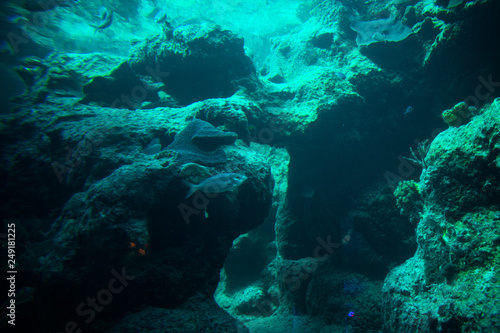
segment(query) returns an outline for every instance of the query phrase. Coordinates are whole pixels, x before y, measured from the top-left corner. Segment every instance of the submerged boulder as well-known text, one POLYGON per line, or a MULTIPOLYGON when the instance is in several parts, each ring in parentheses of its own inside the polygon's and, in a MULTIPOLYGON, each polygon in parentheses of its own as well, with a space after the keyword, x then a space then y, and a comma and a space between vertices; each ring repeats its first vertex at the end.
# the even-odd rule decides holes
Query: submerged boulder
POLYGON ((184 25, 174 28, 166 27, 161 34, 154 36, 134 45, 131 49, 129 63, 131 68, 140 75, 149 75, 156 70, 169 74, 164 81, 164 90, 182 104, 186 105, 201 100, 218 97, 228 97, 236 92, 240 80, 247 78, 255 74, 255 68, 250 58, 245 54, 243 39, 232 32, 212 24, 194 24, 192 25, 184 25))
POLYGON ((500 233, 498 227, 500 219, 500 121, 500 99, 497 99, 467 124, 459 127, 452 127, 438 135, 431 145, 426 158, 427 168, 423 171, 419 185, 423 197, 413 204, 418 205, 423 200, 422 214, 417 229, 418 249, 414 257, 390 272, 386 278, 383 289, 383 310, 385 330, 389 332, 408 332, 412 331, 433 332, 450 331, 454 332, 499 331, 498 309, 500 305, 498 281, 499 268, 497 263, 500 256, 500 233))

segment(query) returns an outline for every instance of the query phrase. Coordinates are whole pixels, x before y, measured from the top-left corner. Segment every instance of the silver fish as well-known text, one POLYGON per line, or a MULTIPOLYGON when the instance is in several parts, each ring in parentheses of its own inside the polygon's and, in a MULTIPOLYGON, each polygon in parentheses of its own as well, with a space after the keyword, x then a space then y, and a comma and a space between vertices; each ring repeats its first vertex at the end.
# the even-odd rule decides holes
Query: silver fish
POLYGON ((186 194, 185 198, 189 198, 191 195, 197 191, 201 191, 207 194, 212 194, 225 192, 231 190, 240 186, 247 178, 244 174, 230 173, 221 173, 207 179, 196 185, 183 180, 184 184, 190 187, 186 194))
POLYGON ((165 23, 167 20, 167 10, 163 9, 160 9, 156 15, 155 14, 154 20, 156 23, 161 24, 165 23))
POLYGON ((344 73, 340 72, 335 72, 336 77, 342 80, 346 79, 346 75, 344 73))
POLYGON ((113 12, 109 11, 103 6, 102 5, 99 9, 99 14, 101 21, 98 26, 90 25, 95 28, 94 35, 98 32, 97 31, 105 29, 112 25, 113 17, 113 12))

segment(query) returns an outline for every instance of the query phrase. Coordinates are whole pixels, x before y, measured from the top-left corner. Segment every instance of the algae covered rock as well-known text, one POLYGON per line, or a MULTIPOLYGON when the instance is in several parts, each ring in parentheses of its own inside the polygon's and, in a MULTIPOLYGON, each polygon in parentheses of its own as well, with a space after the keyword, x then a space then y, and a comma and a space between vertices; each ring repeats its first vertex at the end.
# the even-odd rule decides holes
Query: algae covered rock
MULTIPOLYGON (((210 319, 199 316, 205 306, 221 320, 221 327, 233 321, 216 307, 212 300, 205 300, 193 305, 193 297, 198 294, 211 295, 215 291, 223 263, 233 241, 237 236, 254 228, 263 222, 270 209, 273 183, 269 168, 262 156, 234 148, 229 154, 231 159, 239 162, 233 165, 249 175, 247 181, 235 192, 184 199, 185 189, 178 178, 177 163, 168 163, 171 157, 148 158, 120 167, 104 179, 94 182, 90 188, 83 193, 76 193, 68 202, 50 232, 54 239, 45 251, 40 253, 40 246, 34 255, 39 258, 36 266, 46 271, 47 280, 44 285, 47 292, 56 286, 66 291, 52 298, 54 303, 63 302, 73 295, 79 299, 85 299, 86 292, 81 284, 91 282, 106 285, 102 271, 114 266, 119 272, 122 267, 131 280, 130 284, 135 292, 121 295, 120 302, 114 302, 112 309, 118 311, 136 309, 142 305, 169 309, 166 314, 181 327, 181 331, 191 331, 176 314, 185 308, 186 316, 201 317, 193 329, 210 327, 210 319), (83 279, 71 279, 82 271, 83 279), (182 212, 187 206, 190 210, 188 216, 182 212), (81 244, 86 244, 84 251, 81 244)), ((74 309, 68 309, 61 312, 61 317, 67 318, 74 309)), ((211 168, 210 173, 220 173, 221 169, 211 168)), ((43 291, 39 297, 46 297, 43 291)))
POLYGON ((483 108, 480 114, 474 117, 468 124, 458 127, 451 127, 437 136, 430 146, 426 159, 429 166, 422 175, 421 190, 424 195, 433 195, 434 202, 448 207, 448 211, 458 213, 476 206, 486 206, 490 204, 498 203, 500 175, 499 176, 500 157, 498 156, 500 148, 500 102, 498 98, 490 105, 483 108))
POLYGON ((135 109, 141 106, 142 102, 157 102, 159 98, 156 92, 157 88, 152 87, 141 80, 138 75, 133 72, 125 60, 115 68, 105 75, 100 75, 93 77, 91 81, 83 86, 84 97, 80 102, 86 104, 93 102, 103 106, 126 109, 135 109))
POLYGON ((26 85, 26 89, 23 94, 13 98, 14 102, 20 104, 25 102, 34 103, 42 103, 54 96, 75 97, 81 97, 82 93, 82 88, 87 84, 95 77, 104 75, 109 72, 112 68, 117 66, 125 59, 122 57, 98 53, 82 54, 71 53, 71 54, 55 52, 43 60, 36 57, 28 57, 22 60, 21 64, 13 68, 26 85))
POLYGON ((165 28, 163 32, 134 45, 131 49, 129 63, 131 68, 139 75, 150 75, 155 71, 169 74, 164 81, 164 90, 184 105, 210 98, 231 96, 237 89, 238 81, 249 77, 256 73, 251 59, 244 53, 243 38, 214 24, 194 24, 192 25, 182 25, 176 28, 165 28))
POLYGON ((485 107, 465 125, 458 127, 451 127, 438 135, 431 144, 426 160, 428 166, 422 173, 420 183, 406 182, 398 185, 398 205, 405 209, 420 191, 423 205, 417 229, 418 250, 414 256, 402 265, 392 270, 385 279, 383 290, 383 303, 384 329, 389 332, 409 332, 418 329, 425 332, 450 331, 454 332, 495 331, 500 330, 500 323, 497 319, 500 303, 498 282, 500 250, 500 233, 498 226, 500 218, 500 120, 500 98, 485 107))
POLYGON ((399 182, 394 192, 396 199, 396 205, 400 210, 401 215, 405 215, 409 216, 412 222, 417 222, 422 208, 422 199, 420 194, 419 187, 418 183, 412 180, 408 180, 399 182))

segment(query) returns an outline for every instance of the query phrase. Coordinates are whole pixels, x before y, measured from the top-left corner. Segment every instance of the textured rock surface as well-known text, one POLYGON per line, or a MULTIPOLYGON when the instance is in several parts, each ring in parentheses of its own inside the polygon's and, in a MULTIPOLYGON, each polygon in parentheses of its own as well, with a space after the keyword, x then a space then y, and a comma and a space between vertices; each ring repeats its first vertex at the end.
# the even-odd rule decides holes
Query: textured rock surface
MULTIPOLYGON (((2 169, 6 186, 2 186, 2 217, 18 219, 20 257, 26 289, 34 294, 19 308, 26 331, 60 329, 70 319, 93 331, 153 330, 162 324, 173 330, 239 331, 236 321, 223 314, 210 299, 219 280, 218 305, 255 332, 365 332, 381 330, 378 299, 381 281, 390 269, 411 259, 391 273, 386 282, 383 313, 387 332, 454 331, 460 328, 496 326, 497 278, 498 171, 497 118, 491 110, 475 117, 469 123, 438 135, 426 159, 414 165, 404 158, 417 140, 431 139, 445 126, 439 114, 461 101, 480 107, 499 95, 498 34, 498 0, 477 0, 446 9, 447 1, 310 1, 304 3, 300 14, 304 24, 272 38, 272 49, 258 79, 240 36, 210 24, 186 24, 173 28, 163 24, 163 31, 153 37, 125 40, 133 45, 127 67, 124 58, 99 54, 49 56, 47 60, 26 59, 18 69, 28 89, 17 101, 16 113, 2 118, 2 169), (165 149, 193 118, 207 121, 231 137, 223 149, 228 163, 176 163, 171 150, 147 155, 152 140, 165 149), (392 16, 415 32, 403 41, 371 44, 360 49, 350 25, 353 21, 371 21, 392 16), (77 305, 99 292, 121 268, 135 278, 91 324, 74 312, 77 305), (199 182, 220 172, 243 172, 249 179, 236 191, 208 198, 200 193, 187 201, 181 178, 199 182), (421 166, 427 167, 421 181, 398 202, 392 192, 400 180, 417 182, 421 166), (418 223, 416 257, 415 227, 400 209, 418 223), (100 88, 114 92, 110 96, 101 93, 100 88), (218 276, 225 257, 226 269, 218 276), (153 95, 142 98, 142 90, 153 95)), ((117 9, 118 18, 135 6, 128 2, 117 9)), ((117 28, 131 25, 122 19, 117 28)))
POLYGON ((498 282, 500 233, 498 227, 500 219, 500 124, 500 100, 496 99, 492 105, 485 108, 466 125, 450 128, 438 135, 432 143, 426 158, 429 167, 422 173, 419 185, 424 202, 423 213, 417 229, 418 250, 414 257, 390 272, 384 283, 383 311, 386 332, 397 332, 419 331, 428 332, 448 331, 459 332, 499 330, 498 309, 500 305, 498 282))
MULTIPOLYGON (((340 326, 341 319, 330 312, 325 316, 313 306, 305 310, 307 294, 309 304, 322 301, 322 294, 307 292, 318 273, 328 271, 327 264, 361 273, 374 296, 390 268, 403 262, 414 254, 416 248, 414 224, 400 214, 390 184, 381 183, 384 172, 396 168, 400 179, 417 180, 420 166, 411 164, 403 158, 416 139, 430 137, 446 127, 439 116, 443 110, 466 98, 468 103, 481 105, 487 99, 499 94, 497 87, 478 86, 487 79, 489 70, 496 79, 500 70, 493 57, 484 54, 470 60, 468 52, 473 49, 487 49, 498 55, 498 51, 484 35, 472 40, 467 33, 474 26, 497 26, 493 17, 498 4, 493 1, 479 1, 466 7, 449 10, 431 1, 387 5, 383 2, 350 1, 366 21, 393 13, 406 25, 412 27, 416 33, 399 42, 376 43, 360 49, 354 45, 355 34, 349 27, 352 13, 349 8, 325 2, 314 9, 309 20, 288 35, 272 39, 272 51, 260 73, 265 77, 263 83, 268 92, 268 105, 279 111, 279 100, 284 107, 285 129, 274 137, 276 145, 285 144, 290 155, 286 201, 279 203, 276 215, 276 240, 277 258, 260 271, 262 278, 235 292, 225 291, 237 304, 228 305, 223 296, 218 295, 218 303, 251 327, 265 331, 268 325, 278 325, 283 319, 283 314, 309 310, 325 320, 324 326, 333 325, 339 330, 376 330, 380 320, 361 320, 340 326), (325 246, 331 250, 329 262, 319 262, 316 271, 304 263, 315 254, 315 249, 325 250, 325 246), (452 75, 443 78, 443 68, 452 75), (347 235, 349 240, 347 245, 340 245, 347 235), (252 320, 251 313, 264 317, 252 320), (414 111, 404 115, 409 105, 414 111), (480 88, 481 96, 472 96, 480 88), (281 283, 267 283, 277 278, 281 283), (346 200, 351 194, 355 199, 346 200), (298 280, 300 287, 295 289, 298 280)), ((419 202, 412 203, 412 222, 418 222, 422 199, 417 195, 419 202)), ((250 242, 239 244, 266 254, 264 249, 250 242)), ((379 304, 367 304, 363 311, 379 308, 379 304)), ((404 327, 401 332, 414 331, 413 327, 404 327)), ((348 320, 345 310, 336 308, 348 320)), ((336 276, 333 272, 330 280, 335 281, 336 276)), ((407 267, 413 274, 415 269, 407 267)))
POLYGON ((131 332, 130 327, 134 327, 136 331, 151 333, 160 331, 165 332, 195 332, 200 331, 213 333, 224 332, 230 332, 245 333, 250 331, 244 325, 235 321, 228 314, 218 307, 212 299, 205 299, 200 297, 196 297, 183 308, 172 311, 160 308, 149 307, 136 313, 131 314, 125 317, 121 323, 110 329, 105 331, 107 333, 131 332))
POLYGON ((156 91, 158 88, 153 87, 140 79, 130 68, 127 62, 124 61, 109 73, 103 76, 94 76, 91 81, 84 85, 82 89, 84 96, 80 102, 86 104, 92 103, 97 103, 98 105, 116 108, 130 109, 132 110, 138 108, 143 102, 157 102, 159 97, 156 91), (127 96, 122 92, 130 92, 127 96))
POLYGON ((28 57, 23 59, 21 65, 13 68, 26 84, 27 88, 23 94, 14 98, 15 103, 42 103, 54 96, 78 97, 82 96, 82 87, 90 82, 94 77, 106 74, 113 66, 117 66, 126 59, 121 57, 97 53, 87 54, 62 54, 54 53, 42 60, 36 57, 28 57))
POLYGON ((147 75, 156 68, 160 68, 162 72, 170 73, 166 80, 164 90, 184 105, 210 98, 231 96, 237 89, 237 81, 250 77, 255 74, 255 68, 249 57, 245 55, 242 38, 227 30, 223 31, 221 27, 209 24, 202 24, 198 25, 184 25, 174 28, 166 27, 162 33, 135 45, 131 50, 129 64, 134 71, 142 75, 147 75))
MULTIPOLYGON (((185 108, 172 109, 164 108, 134 111, 80 104, 77 97, 65 97, 49 94, 50 102, 20 109, 4 122, 1 133, 5 149, 2 156, 2 168, 7 171, 6 183, 2 190, 4 201, 2 216, 19 222, 20 251, 28 285, 38 284, 33 297, 43 300, 44 310, 36 311, 40 316, 32 320, 24 320, 20 327, 33 331, 30 322, 47 329, 62 330, 67 321, 74 320, 81 328, 100 331, 115 330, 116 314, 131 313, 123 322, 125 326, 135 320, 138 327, 147 332, 151 316, 157 317, 157 326, 167 318, 173 331, 199 329, 218 332, 222 329, 235 332, 245 332, 247 328, 240 326, 211 300, 219 279, 219 271, 235 237, 262 224, 270 209, 273 189, 273 180, 265 156, 238 141, 235 146, 236 134, 205 126, 194 133, 204 143, 217 134, 216 145, 226 144, 223 161, 217 166, 191 168, 190 178, 203 177, 202 170, 210 174, 232 171, 244 172, 249 178, 236 192, 225 193, 209 198, 198 195, 196 201, 183 199, 187 189, 179 179, 184 170, 168 151, 148 156, 143 150, 156 137, 164 148, 172 143, 175 135, 181 133, 199 111, 200 105, 196 103, 185 108), (76 306, 107 286, 115 270, 119 275, 122 269, 132 278, 122 293, 113 295, 116 300, 88 326, 85 320, 89 317, 75 315, 76 306), (188 318, 198 318, 189 328, 185 325, 188 318), (202 295, 201 300, 192 297, 202 295)), ((32 298, 21 309, 31 309, 35 304, 32 298)))
MULTIPOLYGON (((53 327, 65 324, 59 321, 71 317, 74 309, 63 310, 56 316, 51 315, 51 307, 72 299, 83 299, 93 290, 87 290, 84 286, 105 285, 104 274, 111 266, 119 271, 123 266, 128 274, 135 277, 130 283, 129 293, 120 294, 120 301, 110 307, 110 311, 139 308, 142 304, 170 309, 184 304, 197 294, 212 296, 217 284, 219 271, 234 238, 240 234, 258 226, 267 214, 271 201, 272 179, 264 161, 256 156, 247 160, 242 150, 234 149, 229 155, 239 161, 235 166, 250 177, 239 189, 238 193, 225 193, 215 197, 183 201, 185 190, 178 178, 177 164, 165 157, 155 159, 144 156, 138 160, 119 167, 109 175, 91 184, 87 189, 72 196, 53 225, 49 234, 54 239, 27 251, 26 268, 43 271, 45 278, 44 287, 37 292, 37 297, 50 298, 53 302, 45 302, 48 313, 39 315, 53 318, 53 327), (205 200, 201 206, 194 200, 205 200), (183 215, 184 206, 190 214, 183 215), (58 289, 57 296, 50 294, 58 289), (261 188, 265 182, 267 189, 261 188)), ((177 323, 181 325, 183 316, 197 316, 195 311, 204 311, 195 305, 183 311, 174 311, 167 316, 178 316, 177 323)), ((194 327, 209 327, 208 317, 199 321, 194 327)), ((223 170, 211 169, 214 174, 223 170)), ((105 314, 101 319, 105 322, 107 318, 105 314)))

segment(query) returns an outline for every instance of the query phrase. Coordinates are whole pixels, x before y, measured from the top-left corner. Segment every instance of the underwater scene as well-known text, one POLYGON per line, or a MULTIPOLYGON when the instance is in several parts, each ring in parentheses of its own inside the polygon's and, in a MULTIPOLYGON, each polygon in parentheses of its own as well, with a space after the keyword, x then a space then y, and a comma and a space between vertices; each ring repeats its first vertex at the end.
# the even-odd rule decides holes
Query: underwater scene
POLYGON ((500 333, 500 0, 5 0, 0 3, 0 51, 1 223, 1 332, 40 333, 246 333, 500 333))

